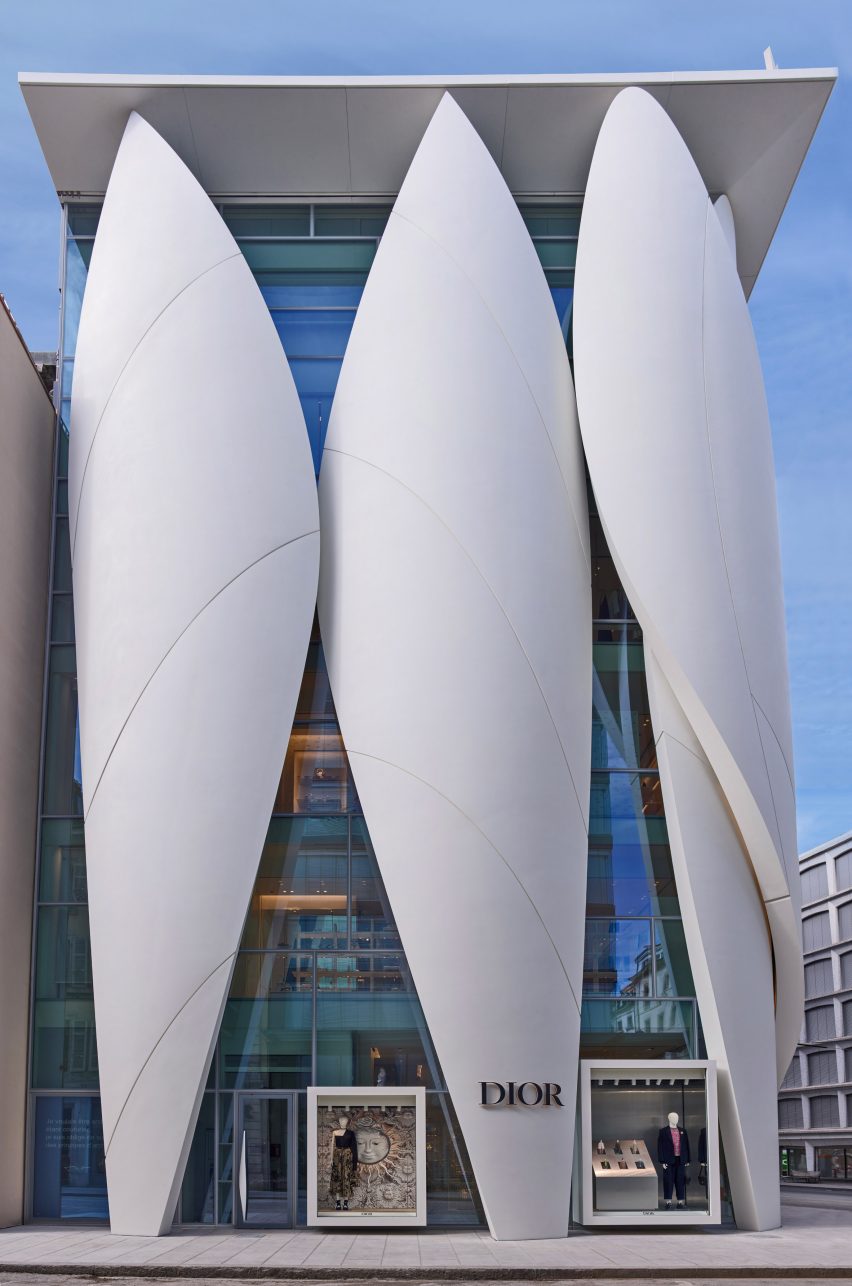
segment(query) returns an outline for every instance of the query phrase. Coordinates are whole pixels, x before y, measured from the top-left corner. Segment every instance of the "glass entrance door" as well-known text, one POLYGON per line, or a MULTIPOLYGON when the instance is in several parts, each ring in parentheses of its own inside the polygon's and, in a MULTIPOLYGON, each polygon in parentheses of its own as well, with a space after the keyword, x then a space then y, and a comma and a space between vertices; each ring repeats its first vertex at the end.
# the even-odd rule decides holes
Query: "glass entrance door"
POLYGON ((293 1197, 295 1186, 295 1167, 292 1163, 295 1137, 294 1096, 290 1094, 241 1094, 239 1098, 239 1125, 238 1222, 242 1227, 293 1227, 293 1197))

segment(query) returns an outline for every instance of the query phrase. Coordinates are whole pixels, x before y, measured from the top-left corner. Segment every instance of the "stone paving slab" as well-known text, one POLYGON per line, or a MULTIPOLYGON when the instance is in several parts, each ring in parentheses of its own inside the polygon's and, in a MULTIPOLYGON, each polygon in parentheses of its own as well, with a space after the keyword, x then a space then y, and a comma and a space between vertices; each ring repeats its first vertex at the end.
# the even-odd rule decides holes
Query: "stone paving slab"
POLYGON ((646 1281, 771 1280, 783 1279, 852 1281, 852 1200, 836 1200, 817 1206, 809 1195, 807 1201, 784 1200, 782 1229, 755 1234, 730 1228, 621 1232, 577 1230, 564 1239, 496 1243, 485 1230, 396 1230, 385 1233, 313 1229, 270 1231, 221 1229, 179 1230, 164 1238, 112 1236, 106 1229, 29 1226, 0 1231, 0 1286, 26 1286, 30 1280, 78 1283, 82 1277, 122 1280, 191 1278, 198 1282, 227 1279, 309 1281, 437 1282, 441 1281, 502 1282, 642 1279, 646 1281))

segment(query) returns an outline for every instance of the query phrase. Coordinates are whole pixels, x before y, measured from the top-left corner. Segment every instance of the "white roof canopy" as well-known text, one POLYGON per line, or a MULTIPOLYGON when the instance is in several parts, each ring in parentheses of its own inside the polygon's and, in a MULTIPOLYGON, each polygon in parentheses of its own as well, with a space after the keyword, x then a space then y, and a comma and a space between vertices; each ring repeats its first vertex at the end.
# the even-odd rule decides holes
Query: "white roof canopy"
POLYGON ((739 274, 749 294, 837 76, 835 68, 738 72, 476 77, 227 77, 129 76, 21 73, 20 84, 57 192, 62 196, 98 196, 104 192, 129 112, 136 109, 172 146, 212 197, 370 199, 395 195, 442 94, 449 91, 481 135, 516 198, 583 194, 598 130, 613 98, 626 85, 639 85, 658 99, 684 138, 711 194, 727 193, 736 219, 739 274))

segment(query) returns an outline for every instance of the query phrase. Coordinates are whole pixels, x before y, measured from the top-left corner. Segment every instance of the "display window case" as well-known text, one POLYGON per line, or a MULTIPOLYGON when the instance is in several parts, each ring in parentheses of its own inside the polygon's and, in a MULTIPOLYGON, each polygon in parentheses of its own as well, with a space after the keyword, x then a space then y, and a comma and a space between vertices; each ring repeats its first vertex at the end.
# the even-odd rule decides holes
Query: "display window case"
POLYGON ((308 1226, 422 1226, 426 1224, 426 1104, 424 1088, 392 1090, 384 1087, 308 1088, 308 1226))
POLYGON ((704 1225, 720 1223, 720 1186, 716 1066, 710 1061, 677 1060, 625 1061, 582 1061, 580 1071, 580 1116, 574 1188, 574 1219, 585 1226, 640 1224, 652 1222, 675 1225, 704 1225))

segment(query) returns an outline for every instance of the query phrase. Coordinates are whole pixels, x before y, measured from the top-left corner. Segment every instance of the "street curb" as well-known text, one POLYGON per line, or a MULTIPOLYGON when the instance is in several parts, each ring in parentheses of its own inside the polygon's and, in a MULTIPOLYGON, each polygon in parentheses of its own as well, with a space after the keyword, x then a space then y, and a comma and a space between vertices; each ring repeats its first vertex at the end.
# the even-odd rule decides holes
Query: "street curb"
POLYGON ((685 1283, 695 1280, 823 1280, 852 1281, 852 1267, 789 1267, 767 1266, 659 1268, 646 1264, 639 1268, 566 1267, 434 1266, 427 1265, 384 1269, 368 1267, 244 1266, 192 1266, 59 1263, 42 1264, 0 1263, 0 1274, 110 1279, 135 1278, 161 1281, 227 1279, 244 1281, 353 1282, 374 1282, 389 1286, 398 1282, 432 1282, 629 1281, 672 1280, 685 1283))

